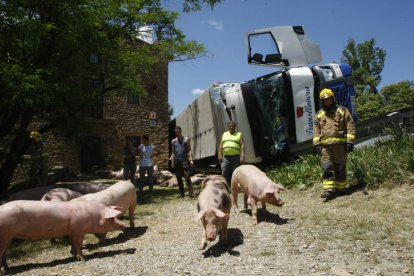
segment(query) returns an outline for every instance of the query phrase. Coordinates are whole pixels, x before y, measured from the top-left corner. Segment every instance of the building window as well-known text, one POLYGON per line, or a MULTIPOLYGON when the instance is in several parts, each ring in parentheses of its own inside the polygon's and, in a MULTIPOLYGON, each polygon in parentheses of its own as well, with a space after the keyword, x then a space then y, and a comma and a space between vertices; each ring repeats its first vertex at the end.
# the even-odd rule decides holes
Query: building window
POLYGON ((99 97, 101 98, 92 103, 88 104, 84 106, 82 111, 83 118, 98 119, 103 119, 103 97, 99 97))
POLYGON ((101 56, 98 54, 90 54, 89 59, 89 63, 92 64, 100 64, 101 62, 101 56))
POLYGON ((128 91, 127 94, 127 104, 133 104, 140 105, 141 103, 141 96, 132 91, 128 91))

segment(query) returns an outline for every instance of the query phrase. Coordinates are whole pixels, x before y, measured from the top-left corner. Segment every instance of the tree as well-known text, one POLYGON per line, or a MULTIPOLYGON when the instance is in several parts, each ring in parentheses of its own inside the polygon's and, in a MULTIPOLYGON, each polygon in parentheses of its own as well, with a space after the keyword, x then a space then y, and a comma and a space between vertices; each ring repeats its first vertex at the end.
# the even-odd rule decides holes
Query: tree
MULTIPOLYGON (((195 58, 205 53, 203 46, 194 41, 186 41, 185 35, 174 26, 179 13, 163 9, 160 0, 63 0, 45 1, 23 0, 0 0, 0 172, 0 193, 6 191, 21 157, 29 145, 29 128, 34 118, 46 122, 39 130, 43 132, 57 126, 68 133, 76 133, 75 128, 81 121, 81 111, 83 106, 100 98, 102 94, 115 89, 145 93, 141 80, 149 74, 153 65, 159 62, 195 58), (154 30, 157 38, 154 43, 143 43, 142 38, 149 35, 154 30)), ((221 0, 184 0, 183 11, 190 11, 200 9, 204 3, 212 7, 221 0)))
POLYGON ((371 39, 360 44, 356 44, 354 39, 349 39, 347 44, 343 52, 343 57, 341 58, 341 62, 349 63, 353 71, 353 77, 356 90, 359 95, 366 92, 376 94, 378 90, 377 87, 381 81, 381 73, 383 69, 386 55, 386 51, 378 47, 375 47, 375 39, 371 39))
POLYGON ((383 87, 380 92, 383 95, 385 104, 384 108, 384 112, 392 111, 399 108, 410 107, 414 107, 414 82, 406 80, 383 87))

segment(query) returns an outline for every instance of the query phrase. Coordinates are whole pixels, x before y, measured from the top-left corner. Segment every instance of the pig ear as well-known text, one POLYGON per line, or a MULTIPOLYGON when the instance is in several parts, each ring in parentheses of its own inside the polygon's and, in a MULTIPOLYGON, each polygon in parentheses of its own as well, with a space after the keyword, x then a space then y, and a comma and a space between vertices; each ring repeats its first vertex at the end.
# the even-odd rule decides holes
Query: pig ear
POLYGON ((105 219, 109 218, 113 218, 118 216, 119 215, 123 213, 118 209, 123 209, 117 206, 111 206, 107 208, 105 208, 105 219))
POLYGON ((226 214, 222 211, 216 208, 213 208, 213 210, 216 216, 219 217, 225 217, 226 214))
POLYGON ((204 215, 205 214, 205 210, 203 210, 199 212, 193 219, 194 221, 198 221, 201 220, 201 219, 204 215))

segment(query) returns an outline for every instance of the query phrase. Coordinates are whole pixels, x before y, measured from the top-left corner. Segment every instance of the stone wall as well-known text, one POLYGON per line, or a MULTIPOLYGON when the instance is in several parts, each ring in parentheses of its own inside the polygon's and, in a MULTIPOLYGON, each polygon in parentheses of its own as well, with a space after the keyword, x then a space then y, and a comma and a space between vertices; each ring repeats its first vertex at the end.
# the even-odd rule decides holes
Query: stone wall
MULTIPOLYGON (((160 167, 165 169, 168 165, 168 71, 168 63, 156 65, 152 76, 144 81, 148 95, 141 95, 139 104, 128 104, 126 92, 114 92, 105 94, 103 105, 103 119, 87 119, 78 139, 69 139, 64 137, 56 131, 51 131, 42 135, 50 154, 49 167, 62 166, 67 167, 70 173, 77 174, 82 170, 82 159, 88 158, 85 154, 85 145, 92 137, 100 146, 100 167, 89 169, 104 169, 121 170, 123 163, 123 148, 129 136, 142 140, 142 136, 147 133, 150 137, 150 142, 159 148, 164 154, 154 157, 154 162, 160 167)), ((13 181, 26 179, 29 167, 28 163, 24 163, 16 170, 13 181)), ((41 123, 37 122, 32 125, 33 130, 39 129, 41 123)))

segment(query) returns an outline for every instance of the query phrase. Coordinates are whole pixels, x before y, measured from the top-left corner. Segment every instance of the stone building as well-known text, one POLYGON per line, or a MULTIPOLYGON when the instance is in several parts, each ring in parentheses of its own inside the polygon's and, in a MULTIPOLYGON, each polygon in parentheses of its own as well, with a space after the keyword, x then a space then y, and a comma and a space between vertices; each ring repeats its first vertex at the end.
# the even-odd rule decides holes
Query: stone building
MULTIPOLYGON (((67 168, 71 174, 88 173, 101 169, 121 170, 123 165, 123 148, 128 142, 133 141, 140 143, 144 134, 149 134, 150 142, 158 147, 164 154, 154 157, 155 164, 164 169, 168 166, 168 123, 169 119, 168 110, 168 62, 156 65, 150 78, 145 81, 146 95, 139 96, 132 93, 116 91, 106 93, 98 105, 84 107, 84 124, 79 137, 76 141, 65 138, 53 130, 42 134, 49 152, 49 168, 58 166, 67 168)), ((19 166, 15 173, 13 181, 27 179, 28 163, 19 166)), ((37 129, 42 124, 38 122, 33 124, 32 128, 37 129)))

